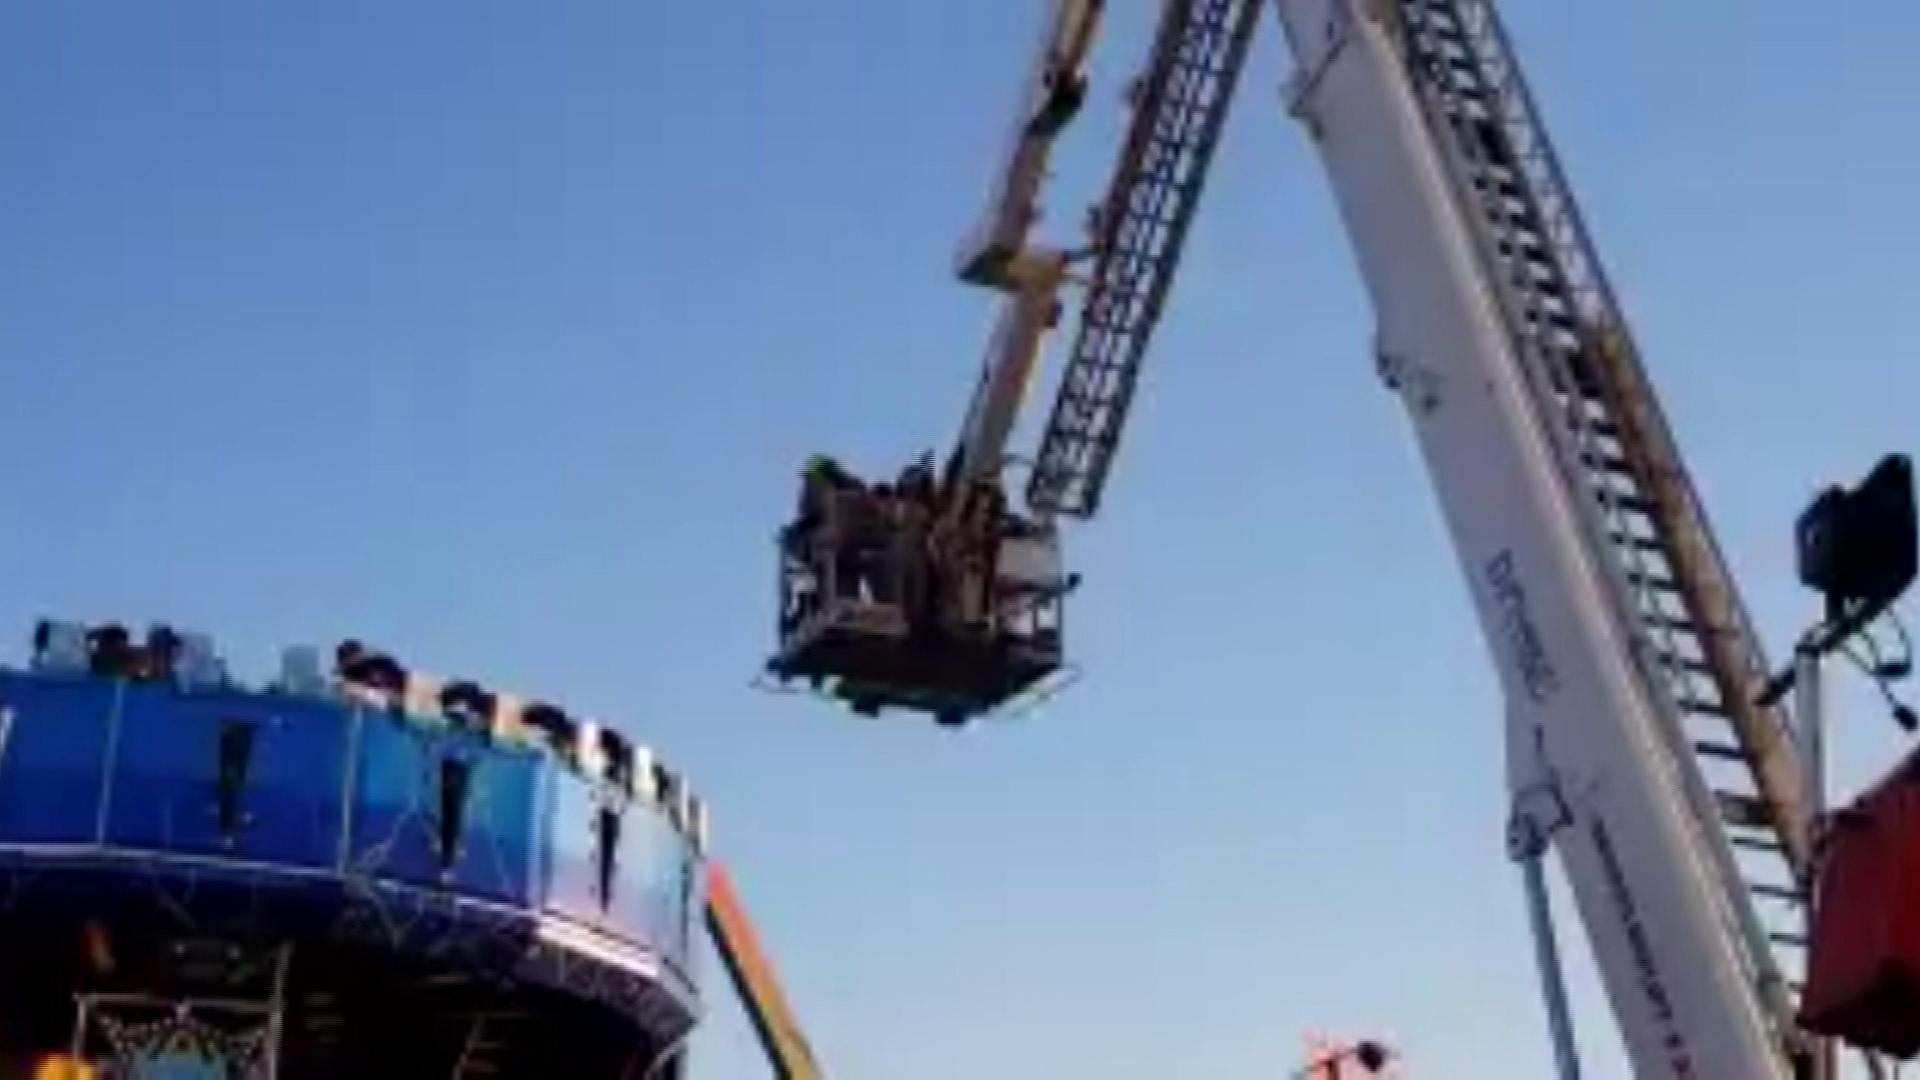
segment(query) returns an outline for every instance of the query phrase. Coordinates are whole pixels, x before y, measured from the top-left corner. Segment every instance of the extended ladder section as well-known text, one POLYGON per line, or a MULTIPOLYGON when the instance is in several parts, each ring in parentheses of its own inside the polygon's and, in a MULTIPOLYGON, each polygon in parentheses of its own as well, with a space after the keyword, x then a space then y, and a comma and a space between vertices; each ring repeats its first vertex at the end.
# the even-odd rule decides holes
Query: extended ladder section
POLYGON ((1094 269, 1084 297, 1078 330, 1027 489, 1028 504, 1037 512, 1089 517, 1095 512, 1116 451, 1151 335, 1163 308, 1263 0, 1167 0, 1146 73, 1137 88, 1130 129, 1095 225, 1094 269))
POLYGON ((1589 493, 1590 542, 1610 555, 1614 597, 1635 634, 1637 667, 1657 700, 1667 705, 1672 774, 1693 807, 1698 844, 1726 892, 1722 915, 1748 949, 1748 973, 1783 1033, 1790 1031, 1791 1004, 1782 971, 1802 972, 1810 846, 1804 781, 1785 715, 1755 702, 1767 672, 1762 651, 1715 541, 1496 12, 1489 0, 1400 0, 1397 6, 1404 56, 1430 129, 1443 149, 1456 197, 1470 219, 1519 355, 1531 366, 1525 377, 1572 489, 1589 493))

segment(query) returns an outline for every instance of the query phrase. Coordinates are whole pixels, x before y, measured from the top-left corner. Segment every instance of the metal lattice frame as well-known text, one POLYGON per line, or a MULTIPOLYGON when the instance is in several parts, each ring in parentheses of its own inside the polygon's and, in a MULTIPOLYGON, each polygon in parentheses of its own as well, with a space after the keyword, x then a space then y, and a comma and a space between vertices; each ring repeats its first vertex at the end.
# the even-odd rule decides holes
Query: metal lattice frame
POLYGON ((284 1016, 284 986, 290 951, 282 948, 275 959, 272 985, 264 1001, 188 997, 170 998, 149 994, 83 993, 76 995, 76 1017, 71 1053, 76 1060, 111 1063, 112 1077, 137 1080, 152 1076, 180 1077, 198 1074, 213 1080, 275 1080, 279 1071, 279 1052, 284 1016))

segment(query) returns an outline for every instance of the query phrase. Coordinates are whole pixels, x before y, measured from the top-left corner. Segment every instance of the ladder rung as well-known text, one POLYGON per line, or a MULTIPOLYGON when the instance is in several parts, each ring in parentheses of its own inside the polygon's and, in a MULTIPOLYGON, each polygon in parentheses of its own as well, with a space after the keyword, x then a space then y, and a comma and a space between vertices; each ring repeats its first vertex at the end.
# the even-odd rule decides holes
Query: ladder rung
POLYGON ((1518 236, 1500 240, 1496 245, 1496 249, 1503 258, 1513 259, 1518 258, 1531 262, 1545 262, 1546 249, 1534 234, 1522 234, 1518 236))
POLYGON ((1642 617, 1643 624, 1651 628, 1691 635, 1697 633, 1697 627, 1690 619, 1673 617, 1663 614, 1645 613, 1642 617))
POLYGON ((1678 583, 1671 579, 1634 571, 1626 571, 1624 576, 1628 582, 1638 588, 1643 588, 1665 592, 1676 593, 1681 592, 1678 583))
POLYGON ((1567 321, 1567 297, 1559 282, 1557 267, 1545 257, 1545 252, 1536 252, 1523 266, 1527 273, 1514 275, 1512 283, 1554 303, 1552 308, 1543 308, 1546 314, 1557 323, 1567 321))
POLYGON ((1759 882, 1746 882, 1747 887, 1754 895, 1768 899, 1785 902, 1798 903, 1804 902, 1805 894, 1798 889, 1759 882))
POLYGON ((1727 716, 1727 711, 1724 705, 1718 702, 1688 695, 1678 695, 1675 700, 1675 705, 1685 712, 1722 717, 1727 716))
POLYGON ((1656 654, 1658 662, 1666 668, 1679 670, 1689 674, 1712 678, 1714 674, 1713 668, 1705 661, 1663 652, 1656 654))
POLYGON ((1757 797, 1722 791, 1714 791, 1714 795, 1723 819, 1732 825, 1754 829, 1769 829, 1773 827, 1772 817, 1765 803, 1757 797))
POLYGON ((1614 505, 1626 510, 1650 515, 1657 509, 1657 505, 1649 498, 1644 495, 1609 491, 1604 493, 1614 505))
MULTIPOLYGON (((1577 332, 1577 323, 1571 314, 1572 306, 1555 267, 1545 263, 1530 263, 1527 268, 1531 274, 1516 278, 1514 284, 1526 292, 1532 302, 1526 314, 1533 322, 1543 318, 1557 329, 1570 333, 1577 332)), ((1598 387, 1589 381, 1578 384, 1583 396, 1598 398, 1598 387)))
POLYGON ((1617 546, 1630 548, 1644 552, 1658 554, 1665 554, 1665 545, 1660 539, 1627 534, 1617 530, 1609 532, 1609 540, 1617 546))
POLYGON ((1778 840, 1770 837, 1761 837, 1742 835, 1729 835, 1729 841, 1733 846, 1747 850, 1768 854, 1785 855, 1785 849, 1778 840))
POLYGON ((1497 179, 1479 175, 1472 178, 1472 185, 1478 190, 1484 190, 1490 187, 1506 199, 1518 201, 1522 199, 1522 189, 1511 180, 1497 179))
POLYGON ((1511 227, 1526 229, 1538 233, 1537 215, 1529 204, 1517 199, 1505 200, 1503 208, 1505 218, 1511 227))
POLYGON ((1733 761, 1746 762, 1749 755, 1741 748, 1734 745, 1701 741, 1693 743, 1693 750, 1701 756, 1733 761))

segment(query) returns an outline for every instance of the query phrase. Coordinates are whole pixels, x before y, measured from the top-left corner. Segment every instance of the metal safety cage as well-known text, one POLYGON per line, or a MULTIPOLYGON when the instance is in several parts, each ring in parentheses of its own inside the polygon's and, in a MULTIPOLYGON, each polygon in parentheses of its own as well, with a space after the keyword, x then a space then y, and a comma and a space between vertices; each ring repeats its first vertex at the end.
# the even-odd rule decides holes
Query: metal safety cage
POLYGON ((998 538, 992 559, 937 575, 940 590, 975 593, 980 599, 966 602, 951 594, 915 609, 901 599, 908 594, 899 567, 862 564, 859 558, 803 552, 783 542, 778 555, 779 646, 766 669, 780 683, 798 681, 869 716, 891 707, 930 714, 943 723, 958 724, 996 710, 1045 683, 1062 665, 1065 596, 1074 582, 1061 572, 1058 538, 1052 528, 1029 525, 998 538))

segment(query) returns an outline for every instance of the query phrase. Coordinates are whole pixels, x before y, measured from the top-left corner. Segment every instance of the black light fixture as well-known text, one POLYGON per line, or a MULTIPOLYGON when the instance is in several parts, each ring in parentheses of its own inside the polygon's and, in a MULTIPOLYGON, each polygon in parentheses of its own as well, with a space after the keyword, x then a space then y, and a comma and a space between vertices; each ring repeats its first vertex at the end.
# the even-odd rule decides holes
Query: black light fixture
MULTIPOLYGON (((1837 652, 1858 667, 1880 692, 1898 725, 1910 733, 1920 728, 1920 716, 1893 693, 1891 684, 1913 673, 1912 641, 1892 606, 1914 582, 1920 559, 1917 549, 1915 497, 1911 461, 1905 454, 1889 454, 1851 490, 1834 484, 1823 491, 1798 518, 1795 531, 1798 576, 1803 584, 1824 596, 1824 619, 1805 636, 1797 649, 1800 657, 1820 658, 1837 652), (1886 657, 1870 628, 1884 616, 1898 636, 1902 654, 1886 657)), ((1798 683, 1798 662, 1776 672, 1758 698, 1758 704, 1770 708, 1798 683)))
POLYGON ((1798 571, 1802 583, 1825 596, 1828 620, 1841 636, 1876 619, 1912 584, 1916 575, 1916 514, 1911 463, 1907 455, 1893 454, 1884 459, 1852 490, 1835 485, 1822 492, 1799 518, 1796 529, 1798 571))

